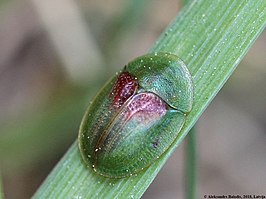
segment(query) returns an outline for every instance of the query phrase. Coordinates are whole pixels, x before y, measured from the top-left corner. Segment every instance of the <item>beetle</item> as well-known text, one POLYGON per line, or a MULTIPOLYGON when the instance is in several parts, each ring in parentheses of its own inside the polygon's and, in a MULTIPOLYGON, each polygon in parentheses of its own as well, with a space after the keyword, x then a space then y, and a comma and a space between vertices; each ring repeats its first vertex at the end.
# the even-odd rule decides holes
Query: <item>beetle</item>
POLYGON ((192 78, 186 66, 182 60, 175 55, 161 52, 148 54, 137 58, 127 64, 120 73, 115 76, 102 88, 88 108, 81 122, 79 133, 79 148, 85 164, 99 174, 109 178, 123 178, 137 173, 151 165, 154 161, 164 154, 177 137, 184 124, 187 114, 191 111, 193 102, 193 85, 192 78))

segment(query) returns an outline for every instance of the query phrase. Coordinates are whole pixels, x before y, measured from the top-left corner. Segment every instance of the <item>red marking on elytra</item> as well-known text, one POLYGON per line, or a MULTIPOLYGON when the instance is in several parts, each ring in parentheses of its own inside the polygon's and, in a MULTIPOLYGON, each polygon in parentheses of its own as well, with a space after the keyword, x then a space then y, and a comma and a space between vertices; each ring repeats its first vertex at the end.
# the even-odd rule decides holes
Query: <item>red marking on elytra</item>
MULTIPOLYGON (((103 135, 106 136, 101 138, 99 144, 97 144, 98 148, 105 146, 105 152, 109 152, 115 148, 116 144, 122 136, 124 139, 132 133, 127 127, 136 128, 136 127, 143 128, 141 127, 149 128, 162 118, 167 112, 168 108, 167 104, 158 96, 150 92, 144 92, 135 95, 128 100, 122 107, 120 112, 112 122, 114 122, 107 128, 108 132, 103 135), (126 125, 130 122, 129 126, 126 125), (112 135, 108 138, 106 137, 112 135)), ((158 142, 156 139, 156 143, 152 143, 154 148, 158 147, 160 141, 158 138, 158 142)))
POLYGON ((110 94, 113 98, 113 100, 112 105, 116 108, 122 107, 120 106, 123 105, 125 101, 133 95, 134 95, 138 87, 138 83, 135 77, 127 72, 124 72, 119 75, 115 84, 110 94))
POLYGON ((167 106, 165 102, 159 97, 156 95, 152 93, 141 93, 139 94, 134 96, 130 102, 127 105, 124 110, 124 116, 126 119, 126 121, 130 120, 134 115, 138 115, 137 116, 140 120, 143 123, 147 122, 148 123, 154 120, 156 120, 160 118, 165 114, 167 110, 167 106))

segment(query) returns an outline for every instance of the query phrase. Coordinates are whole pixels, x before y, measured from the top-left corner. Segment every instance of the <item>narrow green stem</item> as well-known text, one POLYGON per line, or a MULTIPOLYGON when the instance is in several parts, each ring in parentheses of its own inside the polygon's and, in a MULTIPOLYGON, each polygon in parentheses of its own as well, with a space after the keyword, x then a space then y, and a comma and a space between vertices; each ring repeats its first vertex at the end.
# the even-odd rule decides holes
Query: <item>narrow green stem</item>
POLYGON ((195 199, 196 197, 196 193, 197 187, 196 189, 197 179, 197 157, 196 150, 197 146, 196 141, 196 132, 195 127, 193 127, 187 136, 187 140, 186 157, 186 177, 185 185, 186 193, 186 199, 195 199))
POLYGON ((4 199, 3 187, 2 183, 2 179, 1 172, 0 173, 0 199, 4 199))

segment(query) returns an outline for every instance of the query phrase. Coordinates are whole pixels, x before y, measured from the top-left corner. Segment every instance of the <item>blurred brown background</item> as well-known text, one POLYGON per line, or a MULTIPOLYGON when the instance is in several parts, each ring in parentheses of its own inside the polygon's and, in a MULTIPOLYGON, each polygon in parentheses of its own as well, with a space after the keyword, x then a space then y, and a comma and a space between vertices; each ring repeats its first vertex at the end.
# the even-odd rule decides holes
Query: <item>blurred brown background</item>
MULTIPOLYGON (((78 128, 86 106, 104 82, 130 60, 138 55, 145 54, 156 39, 172 19, 176 16, 182 5, 182 1, 170 0, 161 1, 157 0, 114 0, 108 1, 100 0, 96 1, 88 0, 52 0, 48 1, 34 0, 0 0, 0 159, 0 166, 5 195, 7 199, 28 198, 32 195, 77 136, 78 128)), ((266 71, 266 35, 264 31, 228 82, 198 122, 197 126, 199 170, 198 190, 200 198, 205 194, 266 194, 266 71)), ((142 198, 184 198, 184 179, 185 141, 169 160, 142 198)))

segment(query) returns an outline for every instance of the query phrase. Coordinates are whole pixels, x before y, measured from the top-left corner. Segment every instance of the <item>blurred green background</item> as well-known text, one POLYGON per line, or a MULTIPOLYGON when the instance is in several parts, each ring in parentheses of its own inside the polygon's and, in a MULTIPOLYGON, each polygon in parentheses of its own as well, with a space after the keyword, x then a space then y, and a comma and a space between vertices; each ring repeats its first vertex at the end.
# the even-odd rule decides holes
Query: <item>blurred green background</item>
MULTIPOLYGON (((14 0, 10 1, 0 0, 0 166, 5 196, 10 199, 29 198, 36 190, 77 136, 79 125, 82 117, 87 106, 104 82, 122 68, 127 62, 135 57, 146 53, 159 35, 177 14, 182 6, 182 1, 172 0, 161 1, 157 0, 113 0, 109 1, 61 0, 46 1, 34 0, 14 0)), ((200 119, 197 126, 199 170, 198 190, 200 195, 209 194, 266 194, 266 161, 265 157, 266 149, 266 34, 264 30, 236 71, 200 119)), ((184 198, 184 177, 185 141, 169 160, 142 198, 184 198)))

